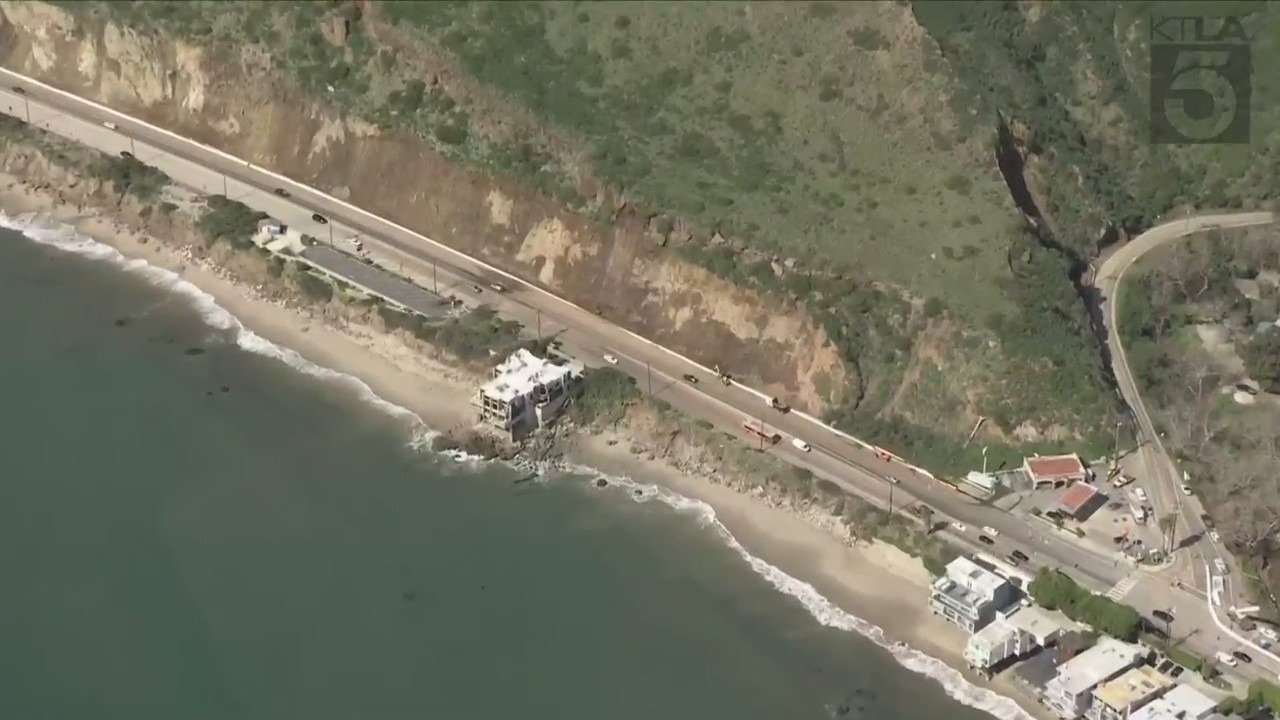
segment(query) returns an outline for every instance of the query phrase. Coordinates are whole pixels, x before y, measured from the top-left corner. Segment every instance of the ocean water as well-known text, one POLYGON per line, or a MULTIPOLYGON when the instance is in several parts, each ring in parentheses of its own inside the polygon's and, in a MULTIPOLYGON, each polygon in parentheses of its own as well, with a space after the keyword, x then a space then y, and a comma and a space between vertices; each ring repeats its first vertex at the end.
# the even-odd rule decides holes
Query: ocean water
MULTIPOLYGON (((414 448, 422 431, 406 413, 375 399, 356 380, 333 376, 241 329, 236 321, 173 275, 135 263, 126 268, 113 251, 59 228, 26 228, 40 243, 0 228, 0 383, 0 719, 338 718, 777 719, 826 718, 972 720, 1020 715, 1008 700, 970 686, 928 657, 884 642, 873 628, 827 604, 813 589, 748 556, 702 506, 648 487, 639 503, 625 481, 597 490, 585 475, 518 484, 515 470, 434 455, 414 448)), ((0 226, 27 226, 0 214, 0 226)))

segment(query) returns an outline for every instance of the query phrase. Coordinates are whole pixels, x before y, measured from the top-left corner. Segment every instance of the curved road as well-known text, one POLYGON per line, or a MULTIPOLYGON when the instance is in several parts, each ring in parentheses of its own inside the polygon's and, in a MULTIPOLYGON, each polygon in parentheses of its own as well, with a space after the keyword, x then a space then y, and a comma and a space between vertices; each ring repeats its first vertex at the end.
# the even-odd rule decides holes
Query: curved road
MULTIPOLYGON (((1150 495, 1157 519, 1173 512, 1182 522, 1176 533, 1180 537, 1202 535, 1201 539, 1191 547, 1191 553, 1177 553, 1174 569, 1182 581, 1208 591, 1207 582, 1199 569, 1217 557, 1230 564, 1230 556, 1206 534, 1198 500, 1181 493, 1182 477, 1154 427, 1128 362, 1119 331, 1119 288, 1125 274, 1135 262, 1153 249, 1207 230, 1259 226, 1275 222, 1272 212, 1239 212, 1197 216, 1160 225, 1148 230, 1121 247, 1098 266, 1094 284, 1102 295, 1105 307, 1104 318, 1113 368, 1120 392, 1131 410, 1138 427, 1141 443, 1138 452, 1138 459, 1144 471, 1144 485, 1150 495)), ((1237 581, 1229 583, 1232 588, 1240 586, 1237 581)), ((1224 597, 1224 605, 1234 604, 1224 597)))

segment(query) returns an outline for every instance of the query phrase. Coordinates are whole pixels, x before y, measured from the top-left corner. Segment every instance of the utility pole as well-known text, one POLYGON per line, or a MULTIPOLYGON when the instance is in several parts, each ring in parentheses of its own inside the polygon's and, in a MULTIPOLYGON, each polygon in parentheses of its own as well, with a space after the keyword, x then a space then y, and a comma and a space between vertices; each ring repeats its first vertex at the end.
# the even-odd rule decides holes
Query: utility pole
POLYGON ((437 264, 434 259, 432 262, 432 273, 433 289, 433 293, 438 295, 437 264))
POLYGON ((25 109, 26 119, 27 124, 31 124, 31 116, 29 103, 29 99, 24 93, 23 97, 25 109))
POLYGON ((652 388, 652 384, 651 369, 650 364, 646 361, 646 371, 648 390, 648 394, 651 398, 653 393, 652 388))
POLYGON ((538 337, 539 343, 542 339, 541 322, 541 317, 540 310, 535 309, 536 325, 537 339, 538 337))
MULTIPOLYGON (((134 154, 135 160, 137 155, 136 150, 135 139, 132 137, 129 138, 130 144, 130 151, 133 156, 134 154)), ((225 175, 224 178, 225 180, 225 175)))
POLYGON ((225 173, 222 177, 223 183, 223 191, 224 189, 223 196, 225 197, 229 197, 228 185, 228 181, 225 173))
POLYGON ((893 513, 893 500, 894 484, 892 480, 889 480, 889 490, 888 513, 891 517, 893 513))
POLYGON ((329 235, 329 240, 331 248, 334 247, 333 227, 332 222, 328 223, 329 235))

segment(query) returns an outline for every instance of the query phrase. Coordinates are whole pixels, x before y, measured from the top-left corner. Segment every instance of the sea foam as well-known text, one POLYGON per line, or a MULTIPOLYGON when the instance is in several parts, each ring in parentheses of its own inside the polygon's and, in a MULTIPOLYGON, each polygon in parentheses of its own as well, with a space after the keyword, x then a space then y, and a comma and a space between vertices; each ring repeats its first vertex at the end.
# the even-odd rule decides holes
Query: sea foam
POLYGON ((214 297, 170 270, 149 264, 145 260, 128 258, 111 246, 80 234, 71 226, 50 221, 45 217, 29 213, 12 218, 0 210, 0 227, 15 231, 36 242, 68 253, 110 264, 144 279, 151 284, 181 297, 192 305, 207 325, 230 334, 235 344, 246 351, 276 359, 303 373, 346 387, 360 399, 393 416, 410 421, 415 425, 415 436, 428 444, 435 433, 427 429, 418 416, 408 409, 384 399, 357 377, 326 368, 309 361, 293 350, 277 345, 246 328, 236 317, 217 303, 214 297))
MULTIPOLYGON (((636 482, 625 476, 612 476, 584 466, 569 466, 564 470, 591 478, 606 477, 611 485, 626 491, 628 496, 638 502, 657 501, 691 517, 726 543, 760 576, 779 591, 796 599, 820 625, 858 633, 888 651, 903 667, 937 681, 953 699, 1004 720, 1034 720, 1014 700, 968 682, 961 673, 940 660, 886 637, 883 629, 841 609, 810 585, 751 554, 719 520, 708 503, 686 497, 661 486, 636 482)), ((416 427, 410 444, 416 449, 429 450, 436 433, 426 428, 417 414, 377 395, 367 384, 355 377, 323 367, 309 361, 296 352, 273 343, 252 332, 207 293, 175 273, 140 260, 127 258, 113 247, 79 234, 67 224, 53 224, 36 214, 11 217, 0 211, 0 227, 16 231, 34 241, 69 253, 113 264, 189 301, 208 325, 231 333, 237 345, 247 351, 274 358, 306 374, 350 388, 359 398, 394 416, 411 420, 416 427)), ((442 454, 464 464, 479 464, 482 459, 457 450, 442 454)))

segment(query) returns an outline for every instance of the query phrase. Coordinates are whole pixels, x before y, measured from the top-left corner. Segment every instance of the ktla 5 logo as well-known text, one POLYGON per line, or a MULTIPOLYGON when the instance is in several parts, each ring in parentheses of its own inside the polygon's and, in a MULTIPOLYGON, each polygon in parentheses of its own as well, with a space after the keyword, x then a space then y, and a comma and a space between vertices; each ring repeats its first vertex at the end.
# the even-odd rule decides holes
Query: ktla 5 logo
POLYGON ((1164 144, 1248 143, 1250 139, 1252 76, 1252 57, 1247 35, 1239 18, 1169 17, 1151 21, 1151 134, 1153 142, 1164 144))

